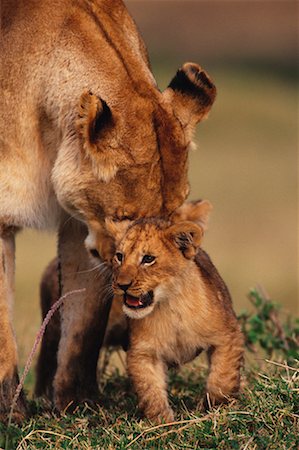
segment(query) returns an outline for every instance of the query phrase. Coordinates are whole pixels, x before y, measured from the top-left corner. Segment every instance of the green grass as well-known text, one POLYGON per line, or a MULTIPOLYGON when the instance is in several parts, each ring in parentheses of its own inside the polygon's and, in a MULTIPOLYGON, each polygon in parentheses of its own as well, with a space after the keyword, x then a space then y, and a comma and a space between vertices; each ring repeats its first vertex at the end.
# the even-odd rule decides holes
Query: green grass
MULTIPOLYGON (((283 449, 288 450, 298 448, 299 424, 299 334, 298 321, 281 315, 280 306, 267 297, 263 291, 259 289, 250 292, 250 299, 254 308, 249 311, 244 311, 239 317, 245 337, 247 351, 245 369, 242 375, 242 386, 240 398, 225 406, 215 409, 208 414, 203 413, 200 406, 204 394, 207 368, 200 358, 177 371, 170 371, 169 395, 172 406, 177 416, 176 423, 155 426, 142 419, 137 408, 137 400, 124 370, 114 369, 123 365, 121 354, 115 350, 110 357, 113 369, 108 365, 101 367, 100 405, 92 407, 86 405, 76 409, 75 413, 57 415, 45 401, 31 401, 32 417, 20 426, 13 425, 8 428, 0 424, 0 447, 6 450, 65 449, 175 449, 186 448, 195 449, 283 449)), ((31 373, 27 386, 32 386, 34 381, 31 373)), ((102 354, 101 363, 106 358, 102 354)))
POLYGON ((245 310, 238 317, 245 339, 245 347, 252 353, 258 354, 260 351, 268 359, 282 358, 286 361, 299 358, 299 319, 290 316, 284 317, 281 312, 281 305, 274 302, 267 295, 260 287, 250 291, 248 298, 255 309, 249 312, 245 310))
POLYGON ((284 449, 288 450, 298 448, 299 424, 299 400, 298 391, 299 371, 293 367, 268 363, 257 371, 252 369, 245 372, 244 377, 246 384, 239 400, 227 406, 213 410, 210 414, 204 415, 198 408, 204 387, 204 376, 197 366, 192 365, 178 373, 172 372, 169 392, 171 402, 177 414, 177 422, 171 425, 153 426, 148 421, 140 419, 136 406, 136 398, 132 391, 127 378, 116 373, 105 380, 102 384, 101 407, 91 408, 87 406, 80 408, 72 415, 59 416, 50 411, 46 412, 35 402, 36 416, 23 423, 21 427, 12 426, 8 431, 0 424, 0 446, 4 447, 6 434, 9 433, 9 449, 123 449, 127 448, 134 449, 224 449, 284 449))

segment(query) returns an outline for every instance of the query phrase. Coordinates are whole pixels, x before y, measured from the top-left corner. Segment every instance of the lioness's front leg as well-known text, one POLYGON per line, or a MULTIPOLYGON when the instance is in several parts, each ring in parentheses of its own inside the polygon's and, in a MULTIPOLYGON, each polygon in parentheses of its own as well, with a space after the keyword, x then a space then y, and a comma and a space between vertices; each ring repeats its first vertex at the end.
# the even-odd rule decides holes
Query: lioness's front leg
POLYGON ((146 417, 151 420, 158 423, 165 422, 165 423, 173 421, 174 416, 171 408, 168 402, 167 394, 166 371, 165 363, 153 356, 136 353, 130 349, 127 354, 127 365, 129 376, 132 378, 133 384, 137 394, 139 407, 143 410, 146 417))
MULTIPOLYGON (((11 313, 14 289, 14 261, 15 247, 14 230, 12 229, 0 230, 0 241, 0 421, 7 421, 12 402, 18 382, 16 344, 11 322, 11 313)), ((25 398, 22 392, 14 409, 14 418, 17 420, 22 418, 26 412, 25 398)))
POLYGON ((61 338, 57 358, 57 370, 54 380, 54 401, 57 408, 61 410, 69 405, 74 406, 82 401, 97 400, 98 396, 98 388, 96 376, 96 370, 99 352, 103 339, 108 317, 111 301, 109 290, 110 270, 103 265, 96 270, 91 266, 89 257, 84 246, 87 231, 84 225, 70 218, 61 226, 59 236, 59 250, 61 269, 62 294, 75 289, 85 288, 86 290, 83 294, 70 296, 65 301, 61 310, 61 338))

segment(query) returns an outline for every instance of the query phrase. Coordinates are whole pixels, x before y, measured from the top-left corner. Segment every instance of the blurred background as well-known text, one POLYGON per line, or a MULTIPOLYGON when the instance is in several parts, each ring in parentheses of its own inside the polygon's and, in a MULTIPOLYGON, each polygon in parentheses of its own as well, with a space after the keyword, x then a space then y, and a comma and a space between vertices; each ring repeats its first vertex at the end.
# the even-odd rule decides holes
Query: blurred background
MULTIPOLYGON (((191 199, 208 198, 214 206, 209 227, 203 246, 210 255, 230 289, 237 312, 250 307, 247 298, 248 290, 258 284, 262 285, 272 299, 282 304, 284 309, 294 315, 298 313, 298 133, 298 50, 297 45, 298 1, 219 1, 126 0, 126 4, 136 22, 148 48, 154 74, 161 90, 166 87, 178 68, 186 61, 198 62, 207 70, 218 88, 218 97, 208 120, 199 125, 195 138, 198 148, 190 154, 191 199)), ((30 231, 24 231, 17 236, 17 286, 15 312, 15 320, 22 365, 29 352, 40 323, 38 300, 38 285, 42 271, 56 251, 56 236, 30 231)))

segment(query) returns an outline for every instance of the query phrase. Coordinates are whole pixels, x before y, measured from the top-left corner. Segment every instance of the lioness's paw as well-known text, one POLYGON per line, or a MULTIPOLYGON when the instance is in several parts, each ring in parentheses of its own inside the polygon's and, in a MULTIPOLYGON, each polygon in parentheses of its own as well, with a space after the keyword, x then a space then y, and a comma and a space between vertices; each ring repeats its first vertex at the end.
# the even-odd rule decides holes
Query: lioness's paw
MULTIPOLYGON (((12 404, 18 383, 18 377, 16 371, 13 378, 8 378, 3 380, 0 384, 0 422, 6 423, 8 422, 12 404)), ((29 415, 28 406, 25 397, 24 392, 22 391, 13 409, 12 414, 12 421, 16 423, 20 423, 29 415)))
POLYGON ((56 387, 54 382, 54 405, 57 410, 61 412, 65 412, 70 413, 74 411, 77 407, 86 403, 92 407, 99 403, 99 395, 97 385, 89 387, 84 385, 80 390, 79 382, 75 387, 71 384, 65 384, 60 386, 60 389, 57 389, 57 380, 56 387))
POLYGON ((63 397, 58 398, 60 399, 56 398, 54 401, 54 405, 57 412, 70 414, 74 412, 76 408, 81 407, 85 405, 87 405, 92 408, 96 408, 99 403, 99 399, 84 398, 80 399, 74 399, 63 397))

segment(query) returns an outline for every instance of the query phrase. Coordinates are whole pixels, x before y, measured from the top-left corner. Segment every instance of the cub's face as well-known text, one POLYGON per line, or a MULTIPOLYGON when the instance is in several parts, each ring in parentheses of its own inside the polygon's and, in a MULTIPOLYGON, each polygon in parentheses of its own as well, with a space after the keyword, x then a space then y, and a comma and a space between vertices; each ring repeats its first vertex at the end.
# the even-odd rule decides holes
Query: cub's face
MULTIPOLYGON (((113 289, 116 295, 122 297, 124 311, 129 317, 137 319, 142 318, 149 314, 158 302, 163 301, 162 290, 163 285, 172 281, 188 268, 190 261, 195 255, 202 236, 202 228, 195 223, 186 221, 173 224, 157 219, 146 219, 137 221, 127 229, 124 235, 116 244, 116 251, 113 262, 113 289)), ((121 227, 125 224, 114 225, 121 227)))

